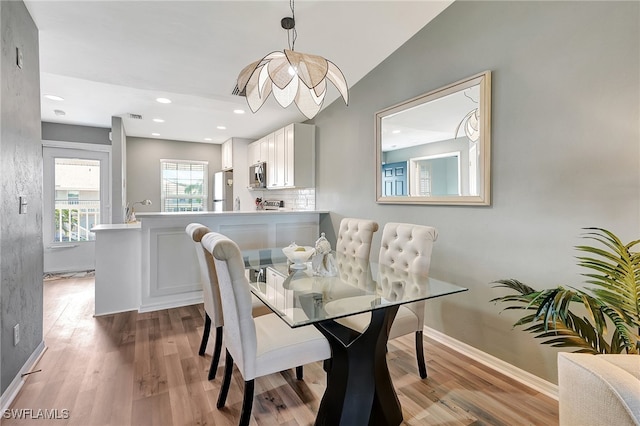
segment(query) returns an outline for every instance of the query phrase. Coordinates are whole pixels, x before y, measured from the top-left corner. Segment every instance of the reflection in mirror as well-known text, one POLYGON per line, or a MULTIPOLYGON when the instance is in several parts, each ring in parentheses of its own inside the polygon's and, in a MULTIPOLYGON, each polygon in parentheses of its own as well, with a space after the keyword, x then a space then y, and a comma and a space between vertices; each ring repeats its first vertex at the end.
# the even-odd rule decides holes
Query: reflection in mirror
POLYGON ((378 203, 453 204, 490 205, 490 181, 490 72, 485 72, 383 110, 376 114, 377 172, 377 199, 378 203))
POLYGON ((411 174, 414 176, 410 183, 410 194, 417 196, 455 196, 463 194, 461 184, 463 180, 461 176, 460 160, 461 152, 448 153, 410 159, 410 170, 415 171, 411 174))

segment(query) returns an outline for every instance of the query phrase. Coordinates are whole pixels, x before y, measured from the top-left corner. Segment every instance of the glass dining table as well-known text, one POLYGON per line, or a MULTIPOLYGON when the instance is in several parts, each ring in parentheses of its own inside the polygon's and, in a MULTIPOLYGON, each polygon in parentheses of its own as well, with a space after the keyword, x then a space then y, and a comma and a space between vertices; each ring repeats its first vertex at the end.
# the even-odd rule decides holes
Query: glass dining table
POLYGON ((425 276, 418 275, 353 257, 333 254, 338 271, 332 276, 327 276, 327 271, 313 266, 311 262, 299 265, 288 262, 281 249, 271 249, 242 251, 252 293, 292 328, 313 325, 328 339, 333 357, 323 365, 327 373, 327 384, 316 418, 315 425, 400 425, 403 419, 401 406, 391 380, 386 359, 389 331, 400 305, 463 292, 466 288, 425 276), (359 314, 370 315, 371 319, 368 327, 360 332, 341 324, 341 318, 359 314))

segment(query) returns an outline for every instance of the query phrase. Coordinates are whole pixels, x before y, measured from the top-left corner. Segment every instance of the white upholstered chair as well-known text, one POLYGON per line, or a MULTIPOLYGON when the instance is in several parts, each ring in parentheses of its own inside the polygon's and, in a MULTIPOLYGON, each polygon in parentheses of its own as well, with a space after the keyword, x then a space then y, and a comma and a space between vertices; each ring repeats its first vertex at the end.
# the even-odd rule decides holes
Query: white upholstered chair
POLYGON ((351 218, 343 218, 340 223, 336 245, 336 253, 363 259, 368 261, 370 256, 371 244, 373 235, 378 229, 378 224, 374 221, 365 219, 351 218))
MULTIPOLYGON (((191 223, 186 228, 186 232, 192 239, 194 244, 200 270, 200 277, 203 290, 203 294, 205 313, 205 321, 203 334, 199 351, 199 356, 204 356, 211 330, 212 322, 216 331, 216 336, 211 364, 208 375, 208 379, 211 380, 215 378, 221 352, 222 344, 223 317, 216 273, 214 263, 210 253, 205 250, 201 244, 202 237, 211 231, 209 228, 199 223, 191 223)), ((264 315, 271 311, 261 302, 257 298, 252 297, 252 311, 254 316, 264 315)))
MULTIPOLYGON (((394 291, 391 287, 392 283, 386 282, 387 271, 394 271, 394 275, 402 274, 428 277, 433 242, 437 239, 437 231, 434 227, 402 223, 387 223, 383 230, 378 262, 380 270, 378 286, 389 291, 394 291)), ((389 340, 408 334, 415 333, 416 345, 416 355, 419 372, 421 379, 427 377, 423 345, 423 329, 426 303, 422 301, 401 306, 396 315, 389 334, 389 340)), ((340 319, 340 323, 353 329, 360 331, 365 330, 370 321, 371 314, 361 314, 340 319)), ((408 283, 404 291, 415 291, 412 287, 417 283, 408 283)))
POLYGON ((343 218, 340 223, 336 245, 336 261, 341 279, 357 287, 361 287, 366 284, 371 277, 368 264, 370 256, 371 244, 373 235, 378 229, 378 224, 374 221, 365 219, 353 218, 343 218))
POLYGON ((255 378, 313 362, 326 360, 332 356, 328 341, 313 326, 291 328, 274 313, 254 318, 251 314, 251 295, 248 281, 244 272, 244 262, 237 244, 222 234, 211 232, 203 237, 202 244, 213 256, 217 274, 225 324, 223 332, 226 346, 225 372, 217 404, 217 408, 222 408, 225 404, 230 384, 234 361, 244 380, 244 395, 239 425, 248 425, 251 415, 253 400, 255 378))

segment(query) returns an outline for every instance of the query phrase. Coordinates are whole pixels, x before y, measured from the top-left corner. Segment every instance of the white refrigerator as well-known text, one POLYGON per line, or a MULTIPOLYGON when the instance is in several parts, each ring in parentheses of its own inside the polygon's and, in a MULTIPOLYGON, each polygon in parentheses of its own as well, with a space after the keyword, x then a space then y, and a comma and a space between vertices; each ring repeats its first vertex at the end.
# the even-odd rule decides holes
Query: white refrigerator
POLYGON ((214 174, 213 185, 213 211, 233 211, 233 171, 221 171, 214 174))

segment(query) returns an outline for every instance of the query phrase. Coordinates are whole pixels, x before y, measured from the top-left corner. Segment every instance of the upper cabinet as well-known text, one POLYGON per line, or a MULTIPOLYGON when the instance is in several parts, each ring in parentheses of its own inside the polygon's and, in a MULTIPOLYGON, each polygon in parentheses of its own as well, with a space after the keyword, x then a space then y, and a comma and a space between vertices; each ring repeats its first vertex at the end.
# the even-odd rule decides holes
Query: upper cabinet
POLYGON ((255 165, 255 164, 268 161, 268 143, 266 137, 265 137, 252 143, 248 147, 248 159, 249 165, 255 165))
POLYGON ((315 125, 293 123, 273 133, 273 155, 270 148, 267 166, 268 174, 272 179, 267 181, 268 189, 278 188, 311 187, 315 186, 315 125))
POLYGON ((229 170, 233 168, 233 150, 232 139, 229 139, 222 144, 221 149, 221 170, 229 170))
POLYGON ((315 125, 293 123, 268 135, 249 145, 249 163, 267 162, 267 189, 292 188, 296 187, 300 188, 313 187, 315 183, 315 125))

